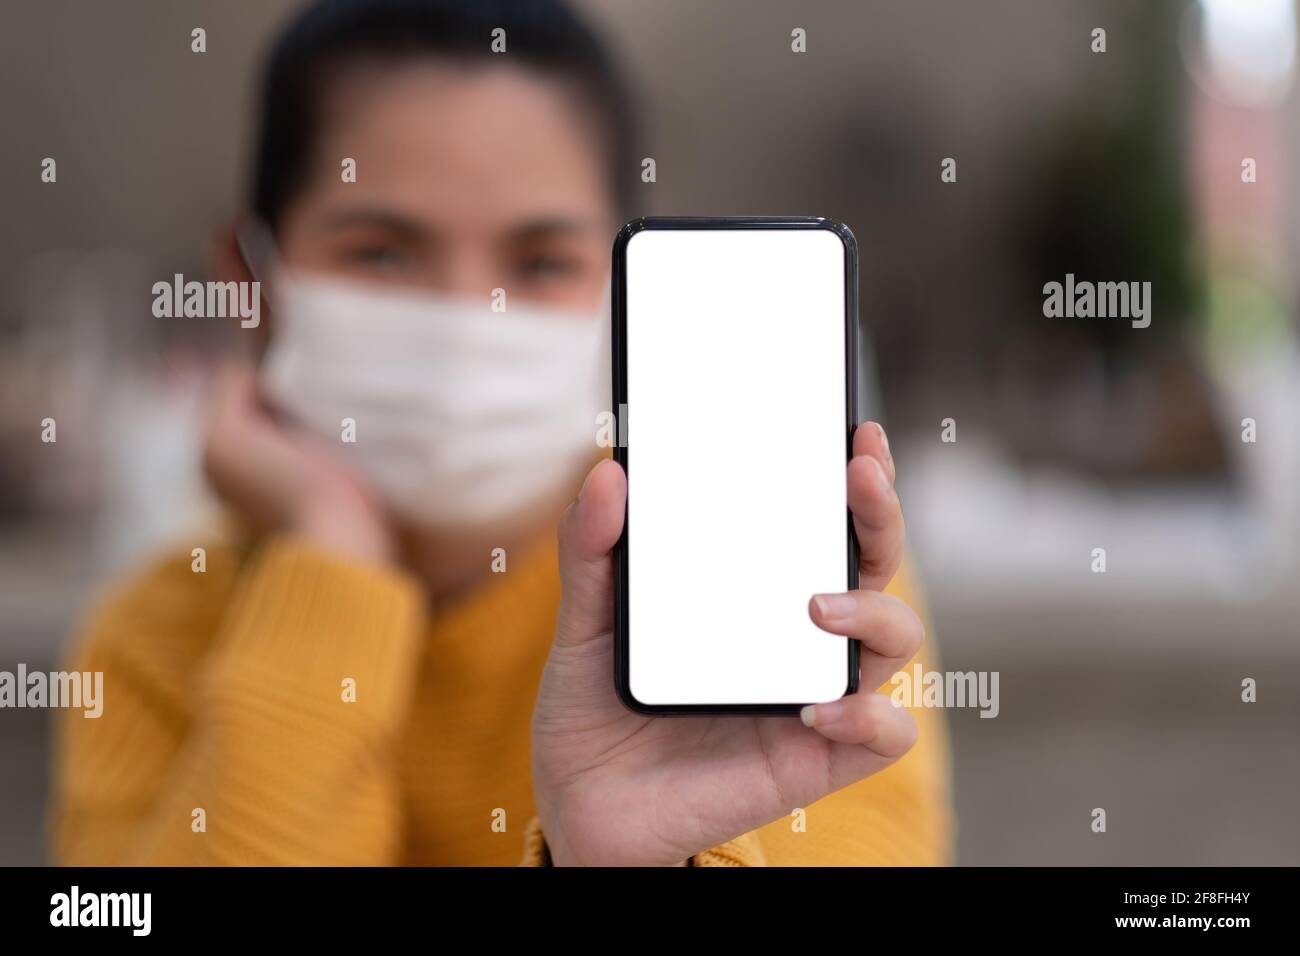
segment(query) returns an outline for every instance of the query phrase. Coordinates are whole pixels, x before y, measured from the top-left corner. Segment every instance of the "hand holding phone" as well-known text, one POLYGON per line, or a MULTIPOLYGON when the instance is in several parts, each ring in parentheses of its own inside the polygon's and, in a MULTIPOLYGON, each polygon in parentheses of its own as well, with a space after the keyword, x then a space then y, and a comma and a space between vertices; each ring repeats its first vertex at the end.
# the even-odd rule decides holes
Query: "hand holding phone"
MULTIPOLYGON (((628 709, 615 687, 615 547, 622 536, 629 502, 627 476, 618 462, 604 461, 595 467, 559 526, 560 559, 564 593, 533 719, 533 781, 536 807, 556 864, 617 865, 672 865, 770 822, 888 766, 911 747, 917 731, 911 715, 874 691, 920 649, 922 624, 903 602, 882 592, 901 562, 904 534, 900 504, 893 488, 894 468, 883 430, 869 422, 854 430, 839 474, 859 553, 854 552, 857 586, 803 597, 805 613, 817 627, 802 639, 836 643, 846 660, 849 644, 858 650, 861 689, 842 698, 823 700, 782 716, 727 712, 658 717, 628 709)), ((761 479, 743 453, 721 453, 695 463, 715 487, 719 475, 740 486, 761 479)), ((754 595, 732 587, 708 593, 709 620, 750 619, 754 595)), ((758 501, 747 519, 757 528, 789 503, 758 501)), ((813 653, 818 680, 826 659, 813 653)), ((679 623, 686 630, 694 625, 686 611, 679 623)), ((779 424, 755 435, 780 434, 779 424)), ((634 429, 627 446, 636 449, 634 429)))

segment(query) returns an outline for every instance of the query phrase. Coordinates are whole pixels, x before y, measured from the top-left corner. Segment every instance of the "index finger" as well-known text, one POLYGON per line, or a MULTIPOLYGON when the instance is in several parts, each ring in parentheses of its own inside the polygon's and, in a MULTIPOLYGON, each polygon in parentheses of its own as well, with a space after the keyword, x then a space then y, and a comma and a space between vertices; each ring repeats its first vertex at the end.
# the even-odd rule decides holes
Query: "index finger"
POLYGON ((859 427, 854 437, 854 455, 847 466, 848 502, 860 548, 859 588, 882 591, 897 571, 902 559, 905 540, 905 528, 900 503, 893 486, 892 456, 888 456, 887 443, 882 444, 883 432, 872 422, 859 427), (880 457, 882 453, 888 458, 888 463, 880 457))

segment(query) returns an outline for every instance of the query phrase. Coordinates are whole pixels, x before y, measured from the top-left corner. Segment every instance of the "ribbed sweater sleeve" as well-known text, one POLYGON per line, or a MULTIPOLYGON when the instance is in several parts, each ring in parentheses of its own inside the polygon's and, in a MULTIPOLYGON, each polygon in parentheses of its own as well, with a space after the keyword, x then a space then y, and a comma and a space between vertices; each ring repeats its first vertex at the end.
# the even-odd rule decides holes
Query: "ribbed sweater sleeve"
MULTIPOLYGON (((693 867, 738 867, 766 865, 766 860, 756 832, 744 835, 695 855, 688 863, 693 867)), ((552 865, 551 859, 539 818, 533 817, 526 828, 523 858, 518 864, 522 867, 546 867, 552 865)))
MULTIPOLYGON (((395 743, 410 696, 423 618, 422 595, 415 581, 399 572, 349 563, 290 538, 266 541, 233 579, 229 601, 213 623, 216 631, 195 661, 184 661, 196 624, 186 621, 175 634, 131 633, 167 625, 119 606, 97 616, 70 667, 104 673, 104 713, 98 720, 63 711, 58 737, 60 772, 53 824, 59 862, 86 865, 383 865, 399 861, 403 813, 397 788, 395 743)), ((151 607, 168 598, 154 593, 151 607)))

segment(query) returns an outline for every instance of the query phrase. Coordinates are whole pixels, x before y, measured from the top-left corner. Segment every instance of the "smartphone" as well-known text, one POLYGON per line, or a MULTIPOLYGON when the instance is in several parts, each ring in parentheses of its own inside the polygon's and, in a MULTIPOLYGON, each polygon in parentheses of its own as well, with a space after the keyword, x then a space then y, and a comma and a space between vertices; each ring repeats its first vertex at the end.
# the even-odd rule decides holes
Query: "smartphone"
POLYGON ((858 643, 819 630, 807 614, 813 593, 850 590, 858 586, 858 549, 847 501, 846 467, 851 454, 856 408, 857 250, 850 229, 824 217, 637 218, 622 228, 614 243, 611 286, 613 400, 619 428, 614 456, 628 475, 627 509, 623 533, 615 549, 615 683, 624 705, 650 715, 796 713, 803 705, 837 698, 858 688, 858 643))

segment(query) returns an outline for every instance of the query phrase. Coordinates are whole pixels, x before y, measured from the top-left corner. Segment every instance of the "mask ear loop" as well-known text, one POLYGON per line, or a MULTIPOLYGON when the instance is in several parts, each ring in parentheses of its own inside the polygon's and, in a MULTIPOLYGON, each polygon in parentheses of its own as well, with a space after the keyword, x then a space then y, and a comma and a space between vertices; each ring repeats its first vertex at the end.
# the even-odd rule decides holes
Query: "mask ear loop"
POLYGON ((596 357, 596 423, 599 428, 604 415, 612 415, 615 423, 615 444, 624 433, 626 415, 613 403, 613 351, 612 273, 606 280, 595 320, 600 324, 596 357))
POLYGON ((269 226, 261 219, 248 219, 236 226, 235 237, 240 255, 253 278, 259 285, 264 305, 271 306, 271 291, 272 283, 268 281, 270 275, 276 271, 277 251, 274 236, 269 226))

